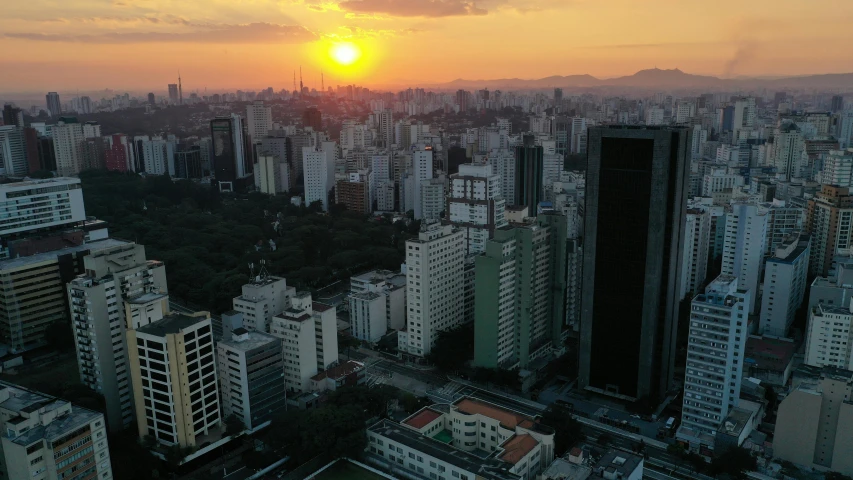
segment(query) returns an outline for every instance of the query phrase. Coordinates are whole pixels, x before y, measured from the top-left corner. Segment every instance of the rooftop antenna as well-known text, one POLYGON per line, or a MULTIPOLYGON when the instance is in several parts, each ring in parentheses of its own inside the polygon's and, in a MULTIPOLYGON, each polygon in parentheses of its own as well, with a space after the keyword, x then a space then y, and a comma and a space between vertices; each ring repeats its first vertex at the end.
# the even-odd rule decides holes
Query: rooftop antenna
POLYGON ((179 105, 181 105, 183 104, 182 97, 182 86, 180 73, 178 70, 178 76, 179 84, 178 82, 179 98, 179 105))
POLYGON ((264 258, 259 261, 260 267, 256 281, 261 282, 265 281, 269 276, 269 274, 265 266, 266 262, 264 258))
POLYGON ((254 279, 255 275, 254 274, 254 263, 248 263, 248 265, 250 272, 250 279, 254 279))

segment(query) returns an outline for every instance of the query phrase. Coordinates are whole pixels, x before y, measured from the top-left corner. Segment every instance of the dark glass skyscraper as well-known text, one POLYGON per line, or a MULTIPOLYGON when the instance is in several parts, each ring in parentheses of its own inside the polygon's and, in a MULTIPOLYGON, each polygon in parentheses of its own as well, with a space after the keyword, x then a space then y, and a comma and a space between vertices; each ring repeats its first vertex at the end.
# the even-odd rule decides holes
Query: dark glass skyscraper
POLYGON ((543 147, 535 145, 535 139, 533 135, 524 135, 523 144, 516 147, 515 154, 515 195, 514 202, 515 206, 527 205, 530 215, 535 215, 539 202, 542 197, 544 161, 544 154, 543 147))
POLYGON ((303 127, 311 127, 314 131, 318 132, 323 131, 322 124, 322 115, 320 110, 315 106, 310 106, 304 110, 303 115, 303 127))
POLYGON ((210 121, 213 149, 212 164, 213 176, 219 182, 234 182, 238 177, 237 173, 236 146, 234 140, 234 131, 232 122, 230 118, 217 118, 210 121))
POLYGON ((689 174, 690 130, 678 127, 639 127, 611 126, 589 128, 585 210, 585 225, 579 375, 580 387, 625 399, 636 400, 646 397, 656 402, 671 387, 677 325, 679 260, 684 233, 689 174))

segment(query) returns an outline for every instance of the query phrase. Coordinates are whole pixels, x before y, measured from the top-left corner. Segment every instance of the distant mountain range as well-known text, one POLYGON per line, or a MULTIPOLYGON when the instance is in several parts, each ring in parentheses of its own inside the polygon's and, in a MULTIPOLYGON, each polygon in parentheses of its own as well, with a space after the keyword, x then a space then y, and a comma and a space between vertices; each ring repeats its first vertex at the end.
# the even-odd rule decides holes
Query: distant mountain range
POLYGON ((778 89, 786 88, 805 89, 853 89, 853 73, 829 74, 768 78, 757 78, 741 77, 729 79, 685 73, 678 69, 664 70, 655 68, 640 71, 632 75, 614 78, 602 79, 587 75, 552 76, 539 79, 524 79, 514 78, 508 79, 476 80, 458 79, 434 86, 447 89, 461 88, 520 89, 542 89, 558 87, 571 88, 610 87, 652 89, 715 89, 769 88, 778 89))

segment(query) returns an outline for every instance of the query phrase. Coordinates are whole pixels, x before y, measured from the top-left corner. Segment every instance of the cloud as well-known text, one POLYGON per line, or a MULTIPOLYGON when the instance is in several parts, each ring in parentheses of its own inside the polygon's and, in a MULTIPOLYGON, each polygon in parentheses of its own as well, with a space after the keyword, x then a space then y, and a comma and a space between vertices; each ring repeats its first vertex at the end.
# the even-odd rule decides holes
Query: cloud
POLYGON ((460 0, 344 0, 338 4, 342 10, 358 13, 373 14, 382 14, 399 17, 446 17, 455 16, 486 15, 489 11, 478 7, 474 1, 460 0))
POLYGON ((422 30, 415 28, 389 29, 370 29, 352 25, 344 25, 337 28, 344 33, 338 34, 332 33, 325 36, 337 40, 349 40, 359 38, 396 37, 410 35, 422 32, 422 30))
POLYGON ((192 23, 183 18, 172 15, 165 15, 160 17, 154 16, 129 17, 111 16, 77 17, 64 18, 64 17, 44 19, 38 21, 44 23, 54 23, 73 24, 77 23, 90 24, 107 24, 111 23, 128 24, 148 24, 171 25, 183 25, 188 26, 192 23))
POLYGON ((143 32, 88 34, 79 35, 69 34, 5 33, 5 37, 36 41, 102 44, 118 44, 172 42, 201 43, 243 43, 248 44, 271 43, 305 43, 318 39, 316 34, 299 25, 285 25, 266 23, 253 23, 242 25, 231 25, 227 24, 213 25, 204 25, 205 30, 177 33, 155 32, 143 32))

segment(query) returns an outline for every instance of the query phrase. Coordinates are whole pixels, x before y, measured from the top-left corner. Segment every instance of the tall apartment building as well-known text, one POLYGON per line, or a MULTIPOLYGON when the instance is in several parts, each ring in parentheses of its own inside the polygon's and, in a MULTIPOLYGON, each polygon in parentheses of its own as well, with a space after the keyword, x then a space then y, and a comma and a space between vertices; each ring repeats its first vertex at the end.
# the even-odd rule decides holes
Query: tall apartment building
POLYGON ((220 185, 220 189, 235 189, 235 183, 243 182, 252 172, 251 152, 246 153, 247 145, 244 130, 243 119, 237 114, 232 114, 227 117, 218 117, 210 121, 212 149, 212 159, 211 172, 214 178, 220 185))
POLYGON ((581 301, 579 384, 583 388, 632 399, 646 397, 657 398, 671 387, 674 366, 680 268, 684 239, 689 168, 687 155, 691 142, 689 129, 677 127, 613 127, 590 128, 588 166, 586 175, 583 282, 581 301), (625 238, 635 239, 626 245, 625 238))
POLYGON ((424 211, 423 198, 421 193, 423 186, 429 182, 433 177, 433 152, 431 147, 427 147, 420 145, 412 152, 412 168, 411 172, 412 182, 412 188, 414 204, 414 219, 420 219, 424 218, 424 211))
POLYGON ((127 355, 126 331, 137 328, 160 318, 169 311, 165 267, 161 262, 147 260, 143 246, 131 243, 91 251, 83 260, 85 273, 68 283, 67 288, 81 382, 104 396, 108 424, 111 431, 119 431, 134 421, 132 389, 127 355), (140 309, 134 305, 146 305, 140 309))
POLYGON ((373 342, 378 341, 389 329, 398 330, 405 327, 406 305, 406 276, 398 272, 378 270, 351 277, 351 295, 348 297, 353 336, 362 340, 373 342))
POLYGON ((789 181, 793 178, 800 178, 804 167, 808 163, 803 136, 796 124, 792 123, 785 123, 774 130, 774 142, 772 145, 772 149, 768 154, 771 165, 776 167, 777 175, 781 175, 784 180, 789 181))
POLYGON ((233 309, 243 315, 243 327, 248 330, 269 333, 273 317, 283 311, 290 306, 290 299, 295 295, 296 291, 294 287, 288 287, 285 278, 269 276, 262 270, 260 274, 242 286, 242 294, 232 300, 233 309))
POLYGON ((514 152, 508 149, 497 149, 489 152, 486 158, 486 162, 493 167, 493 174, 499 175, 501 183, 501 195, 504 199, 507 205, 515 205, 515 157, 514 152))
POLYGON ((505 226, 508 222, 505 217, 505 209, 506 203, 501 191, 501 177, 493 173, 493 166, 489 164, 461 164, 459 168, 459 173, 450 176, 450 189, 446 201, 446 213, 445 218, 464 232, 468 254, 479 254, 485 250, 486 241, 493 236, 495 229, 505 226))
POLYGON ((328 211, 329 205, 329 194, 334 187, 335 157, 334 152, 327 148, 325 144, 312 148, 302 148, 302 170, 304 174, 305 204, 310 205, 316 201, 320 201, 322 205, 323 211, 328 211))
POLYGON ((508 226, 496 230, 494 241, 488 242, 486 254, 475 258, 475 365, 492 368, 525 368, 536 359, 545 358, 560 344, 562 326, 565 320, 566 258, 566 221, 563 215, 540 215, 535 223, 508 226))
POLYGON ((853 258, 842 259, 834 263, 833 271, 829 277, 817 277, 813 280, 809 290, 808 311, 811 312, 813 308, 820 304, 826 304, 832 306, 845 307, 849 306, 851 297, 853 294, 853 258))
POLYGON ((379 146, 390 149, 394 142, 394 131, 393 114, 390 109, 384 109, 379 114, 379 133, 378 138, 379 142, 379 146))
POLYGON ((279 157, 262 151, 257 157, 256 171, 257 185, 260 192, 265 194, 272 195, 288 191, 290 183, 289 169, 284 157, 279 157))
POLYGON ((69 176, 76 175, 82 170, 83 164, 83 143, 85 139, 82 126, 75 117, 61 117, 58 122, 52 129, 53 146, 55 151, 57 172, 59 176, 69 176))
POLYGON ((715 435, 730 409, 738 405, 745 348, 748 335, 748 308, 752 291, 739 288, 738 278, 730 275, 720 275, 706 287, 705 293, 697 295, 692 301, 689 331, 682 416, 682 428, 686 427, 708 435, 715 435))
POLYGON ((544 161, 544 152, 543 147, 535 144, 535 137, 531 135, 524 135, 523 144, 515 147, 515 166, 514 205, 519 206, 523 205, 528 207, 531 214, 535 211, 543 195, 544 161))
POLYGON ((11 125, 4 125, 0 127, 0 172, 4 175, 16 177, 19 176, 24 176, 31 172, 27 156, 27 147, 24 126, 18 127, 11 125))
POLYGON ((823 167, 817 180, 824 185, 832 185, 842 187, 851 187, 853 184, 853 149, 849 148, 845 150, 831 150, 828 154, 823 157, 823 167))
POLYGON ((804 301, 804 295, 807 281, 810 239, 807 235, 793 234, 778 246, 773 256, 766 260, 762 296, 760 319, 758 331, 759 335, 769 335, 783 337, 787 335, 796 313, 804 301))
POLYGON ((757 293, 759 289, 767 236, 768 212, 752 204, 733 204, 731 212, 726 214, 724 243, 723 248, 721 273, 725 275, 737 276, 740 288, 754 292, 750 299, 750 314, 758 313, 757 293))
POLYGON ((20 233, 32 233, 69 225, 85 221, 86 217, 80 180, 76 178, 54 178, 42 180, 30 180, 0 185, 0 210, 3 216, 0 220, 0 238, 9 239, 20 233))
POLYGON ((809 271, 810 275, 826 276, 831 266, 833 258, 840 249, 849 249, 853 240, 853 196, 848 188, 823 185, 820 192, 812 199, 808 200, 806 227, 812 238, 810 265, 809 271))
POLYGON ((265 138, 273 127, 271 107, 265 105, 263 101, 256 101, 247 105, 247 113, 246 118, 249 136, 253 145, 261 142, 261 139, 265 138))
POLYGON ((60 97, 57 92, 49 92, 46 96, 46 104, 47 110, 51 117, 59 116, 62 112, 60 97))
POLYGON ((285 383, 288 392, 310 392, 311 378, 319 372, 335 365, 338 361, 336 316, 334 307, 312 301, 311 294, 307 292, 298 292, 291 300, 291 306, 273 318, 270 330, 271 334, 282 339, 285 383))
POLYGON ((683 299, 690 294, 698 292, 706 280, 710 242, 711 217, 710 212, 704 209, 694 207, 687 210, 684 241, 682 256, 679 293, 679 297, 683 299))
POLYGON ((810 309, 807 330, 805 356, 804 363, 818 367, 829 366, 853 371, 853 354, 851 354, 851 346, 853 342, 851 335, 851 328, 853 328, 853 312, 850 305, 844 306, 825 303, 820 303, 810 309))
POLYGON ((786 461, 820 470, 831 470, 844 475, 853 475, 853 442, 849 433, 853 427, 853 405, 849 401, 853 392, 853 375, 850 371, 827 368, 820 373, 820 378, 800 384, 779 403, 773 445, 774 456, 786 461))
POLYGON ((69 480, 88 479, 108 480, 113 478, 104 416, 97 412, 82 408, 65 401, 4 382, 0 382, 0 416, 4 433, 0 439, 0 476, 7 479, 69 480))
POLYGON ((217 342, 217 365, 219 374, 222 411, 225 418, 234 415, 241 420, 246 430, 255 430, 267 424, 276 413, 286 409, 286 395, 281 340, 274 336, 259 332, 239 328, 232 331, 231 338, 217 342))
POLYGON ((406 328, 398 333, 398 345, 401 352, 409 358, 420 359, 428 355, 440 331, 453 329, 461 323, 464 308, 463 299, 463 274, 465 250, 464 233, 449 225, 434 224, 423 224, 417 239, 407 240, 406 248, 407 287, 406 291, 407 313, 407 321, 406 328))
POLYGON ((140 438, 149 435, 158 443, 169 446, 194 447, 211 440, 213 431, 220 428, 221 423, 216 362, 211 322, 208 312, 199 312, 191 315, 172 313, 159 320, 127 333, 137 424, 140 438))
POLYGON ((800 232, 804 230, 804 223, 806 210, 799 207, 787 206, 785 202, 774 198, 772 203, 760 205, 768 210, 768 215, 767 244, 765 252, 765 256, 772 256, 780 244, 792 234, 800 232))
POLYGON ((349 173, 346 179, 338 179, 335 185, 335 202, 346 207, 347 211, 364 215, 368 215, 372 212, 372 208, 370 186, 370 171, 364 170, 365 171, 349 173))

